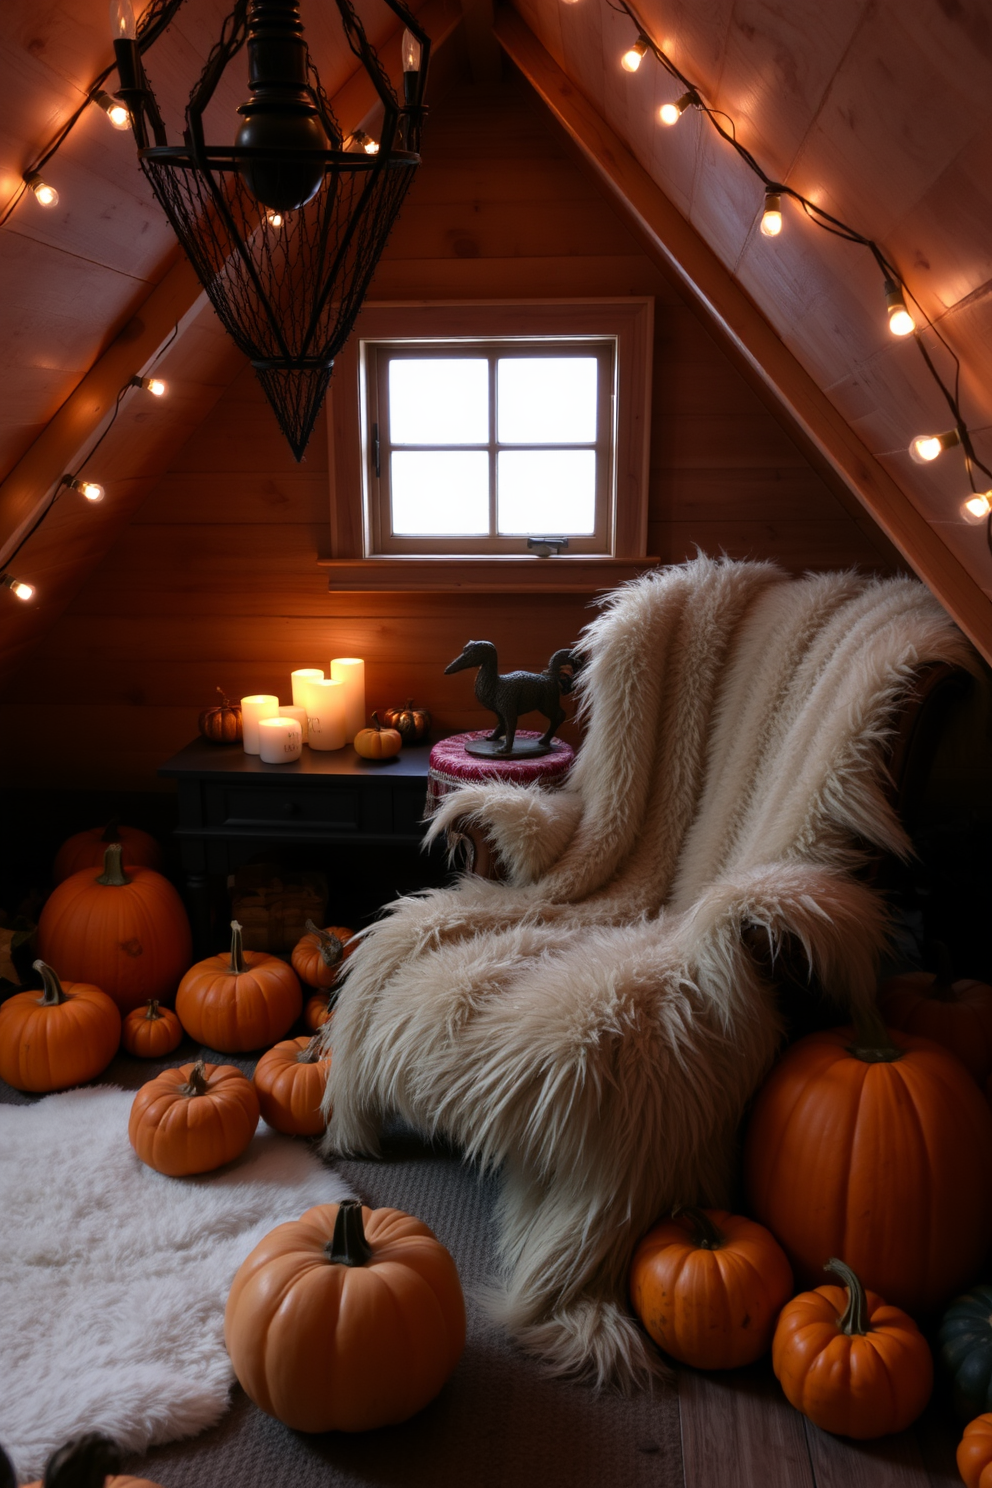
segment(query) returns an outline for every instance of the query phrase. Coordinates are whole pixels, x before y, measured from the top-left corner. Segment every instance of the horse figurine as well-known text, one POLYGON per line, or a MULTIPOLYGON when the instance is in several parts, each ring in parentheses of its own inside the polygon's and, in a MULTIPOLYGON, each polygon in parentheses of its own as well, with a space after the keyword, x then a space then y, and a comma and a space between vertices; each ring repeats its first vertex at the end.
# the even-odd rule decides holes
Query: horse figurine
POLYGON ((579 663, 577 655, 567 647, 556 651, 542 673, 516 671, 500 675, 497 668, 497 651, 493 642, 468 641, 461 654, 445 668, 445 676, 473 666, 479 667, 475 685, 475 696, 483 706, 497 715, 498 725, 487 738, 466 745, 466 752, 478 755, 512 757, 544 755, 554 749, 553 736, 567 716, 560 705, 560 696, 571 693, 579 663), (519 716, 535 710, 548 718, 549 726, 539 741, 524 741, 514 754, 514 742, 519 716))

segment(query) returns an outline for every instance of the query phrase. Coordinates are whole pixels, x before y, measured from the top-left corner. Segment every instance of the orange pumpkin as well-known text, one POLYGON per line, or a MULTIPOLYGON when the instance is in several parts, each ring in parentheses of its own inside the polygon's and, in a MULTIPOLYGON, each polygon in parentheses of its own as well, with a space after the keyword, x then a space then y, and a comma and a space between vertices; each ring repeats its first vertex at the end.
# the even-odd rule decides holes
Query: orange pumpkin
POLYGON ((354 947, 349 945, 353 935, 352 930, 339 926, 329 926, 321 930, 309 918, 306 922, 307 934, 298 941, 292 952, 291 962, 301 981, 312 987, 325 988, 332 986, 338 978, 343 962, 352 954, 354 947))
POLYGON ((211 1171, 236 1158, 246 1149, 256 1129, 260 1112, 255 1086, 235 1066, 206 1064, 202 1060, 164 1071, 141 1087, 132 1105, 128 1130, 131 1145, 139 1158, 157 1171, 170 1176, 184 1176, 211 1171))
POLYGON ((375 711, 372 715, 372 727, 359 731, 354 738, 354 747, 357 753, 364 758, 374 760, 392 758, 400 752, 403 742, 402 735, 395 729, 383 728, 375 711))
POLYGON ((263 1119, 276 1130, 288 1135, 314 1136, 323 1132, 326 1124, 320 1108, 331 1060, 331 1056, 320 1051, 318 1037, 303 1036, 278 1043, 258 1060, 253 1078, 263 1119))
POLYGON ((969 979, 953 981, 950 960, 945 947, 937 945, 935 949, 939 957, 937 973, 917 972, 889 978, 879 988, 879 1008, 886 1022, 894 1028, 931 1039, 955 1054, 981 1085, 992 1073, 992 987, 980 981, 969 979))
POLYGON ((981 1414, 966 1426, 956 1454, 957 1467, 966 1488, 992 1488, 992 1414, 981 1414))
POLYGON ((152 869, 136 866, 123 867, 121 844, 110 844, 104 852, 104 872, 95 875, 92 867, 74 874, 55 889, 42 909, 38 927, 38 950, 41 958, 60 967, 67 976, 96 984, 112 997, 124 1014, 153 998, 170 1000, 192 953, 189 923, 181 899, 169 881, 152 869))
POLYGON ((54 1452, 47 1462, 43 1480, 27 1485, 26 1488, 99 1488, 160 1488, 149 1479, 114 1474, 114 1469, 120 1465, 121 1454, 115 1443, 98 1433, 88 1433, 72 1440, 54 1452))
POLYGON ((824 1253, 842 1254, 864 1282, 912 1312, 926 1312, 964 1289, 975 1278, 992 1234, 992 1185, 975 1178, 992 1170, 992 1114, 981 1092, 952 1055, 929 1041, 900 1032, 893 1041, 880 1026, 871 1032, 842 1029, 813 1034, 794 1045, 774 1069, 756 1100, 745 1139, 744 1163, 749 1212, 771 1230, 786 1251, 800 1285, 819 1281, 824 1253))
POLYGON ((121 1033, 121 1019, 116 1004, 97 986, 81 982, 61 982, 53 969, 39 959, 33 963, 43 980, 44 992, 28 991, 14 994, 0 1006, 0 1078, 16 1089, 37 1093, 57 1091, 91 1080, 103 1072, 117 1051, 121 1033))
POLYGON ((310 1031, 315 1033, 325 1025, 333 1017, 337 994, 329 992, 318 992, 307 1000, 304 1009, 304 1024, 310 1031))
POLYGON ((198 720, 198 728, 202 737, 215 744, 230 744, 242 739, 243 735, 242 710, 239 703, 234 703, 226 696, 221 688, 217 686, 216 691, 221 695, 221 704, 212 706, 200 713, 198 720))
POLYGON ((769 1349, 779 1311, 793 1292, 792 1272, 784 1252, 769 1232, 751 1220, 722 1211, 686 1208, 674 1217, 660 1222, 643 1238, 634 1254, 630 1275, 630 1293, 634 1309, 652 1339, 676 1360, 701 1369, 730 1369, 753 1362, 769 1349))
POLYGON ((431 1401, 454 1369, 465 1343, 465 1308, 457 1271, 450 1254, 418 1219, 391 1209, 371 1211, 353 1200, 310 1208, 298 1221, 277 1226, 247 1257, 234 1278, 225 1313, 225 1341, 238 1380, 256 1405, 294 1429, 308 1432, 368 1430, 405 1421, 431 1401))
POLYGON ((773 1369, 789 1402, 822 1429, 861 1440, 903 1431, 920 1415, 931 1394, 934 1370, 928 1344, 909 1315, 864 1289, 854 1270, 834 1258, 823 1267, 840 1275, 848 1290, 829 1284, 799 1295, 783 1308, 775 1332, 772 1349, 773 1369))
POLYGON ((264 952, 243 950, 242 928, 238 921, 231 921, 232 938, 229 958, 222 953, 198 962, 184 975, 176 995, 176 1011, 182 1024, 194 1039, 210 1048, 229 1053, 239 1053, 267 1046, 285 1035, 302 1011, 302 992, 295 972, 283 960, 264 952))
POLYGON ((148 867, 160 872, 162 865, 162 852, 155 838, 141 829, 121 825, 113 817, 105 827, 97 827, 80 832, 67 839, 58 850, 52 869, 53 883, 58 884, 75 873, 88 868, 103 868, 106 849, 111 843, 120 842, 123 849, 123 861, 129 865, 148 867))
POLYGON ((157 1000, 151 998, 143 1008, 134 1009, 124 1020, 122 1031, 122 1043, 127 1052, 140 1058, 162 1058, 177 1048, 183 1037, 182 1027, 175 1013, 169 1009, 161 1007, 157 1000))

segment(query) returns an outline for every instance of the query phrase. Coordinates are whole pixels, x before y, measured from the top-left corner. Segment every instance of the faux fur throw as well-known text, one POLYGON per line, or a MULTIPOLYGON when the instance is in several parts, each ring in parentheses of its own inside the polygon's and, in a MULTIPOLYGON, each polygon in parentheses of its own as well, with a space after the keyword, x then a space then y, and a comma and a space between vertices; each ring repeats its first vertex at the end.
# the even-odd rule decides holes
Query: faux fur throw
POLYGON ((873 580, 849 572, 789 579, 772 565, 700 559, 641 579, 614 594, 580 643, 588 658, 579 686, 588 731, 568 785, 556 793, 495 783, 468 787, 447 797, 431 828, 433 835, 467 817, 487 831, 508 873, 504 884, 471 879, 397 903, 354 955, 327 1038, 335 1054, 327 1088, 328 1151, 372 1152, 388 1112, 459 1142, 468 1157, 503 1169, 499 1258, 507 1282, 497 1310, 518 1340, 560 1372, 629 1384, 652 1365, 625 1303, 631 1251, 651 1223, 677 1202, 726 1202, 736 1126, 776 1052, 781 1030, 774 999, 742 941, 742 926, 761 927, 774 947, 793 936, 841 1006, 870 999, 886 922, 877 898, 852 876, 856 840, 904 853, 907 841, 884 796, 883 746, 890 721, 919 664, 938 659, 971 665, 969 648, 937 603, 914 579, 873 580))
POLYGON ((222 1338, 226 1294, 239 1263, 270 1229, 315 1204, 347 1198, 351 1190, 305 1147, 262 1126, 242 1158, 216 1174, 177 1180, 157 1174, 138 1160, 128 1143, 127 1124, 134 1093, 108 1088, 80 1088, 25 1106, 0 1105, 0 1442, 13 1460, 20 1481, 39 1477, 50 1451, 81 1431, 104 1430, 129 1452, 195 1434, 216 1422, 226 1409, 233 1374, 222 1338))

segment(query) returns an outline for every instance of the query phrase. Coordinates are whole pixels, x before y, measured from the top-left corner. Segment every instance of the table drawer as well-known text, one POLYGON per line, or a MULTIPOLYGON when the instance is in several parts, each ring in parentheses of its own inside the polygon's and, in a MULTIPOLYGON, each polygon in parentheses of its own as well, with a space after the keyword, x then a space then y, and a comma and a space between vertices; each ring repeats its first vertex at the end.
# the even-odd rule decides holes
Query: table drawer
POLYGON ((226 789, 223 794, 221 819, 223 825, 243 829, 255 826, 291 825, 295 827, 328 827, 357 830, 360 825, 360 805, 358 791, 347 788, 316 791, 312 789, 238 787, 226 789))

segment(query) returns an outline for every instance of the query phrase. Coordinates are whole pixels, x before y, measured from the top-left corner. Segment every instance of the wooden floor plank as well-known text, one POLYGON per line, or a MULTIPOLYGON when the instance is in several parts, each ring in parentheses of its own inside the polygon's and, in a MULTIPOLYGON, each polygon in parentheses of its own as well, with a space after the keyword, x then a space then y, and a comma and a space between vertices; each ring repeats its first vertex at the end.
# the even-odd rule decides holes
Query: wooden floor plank
POLYGON ((787 1404, 766 1364, 742 1370, 707 1374, 680 1368, 678 1376, 685 1488, 785 1488, 821 1488, 814 1480, 802 1417, 787 1404))
POLYGON ((928 1488, 930 1480, 916 1436, 912 1430, 866 1442, 858 1442, 831 1435, 806 1421, 806 1431, 816 1488, 928 1488))

